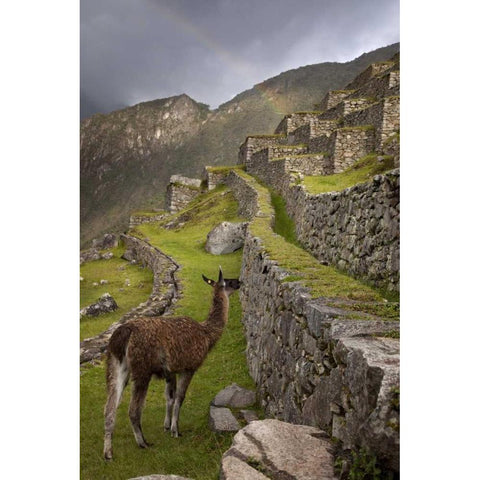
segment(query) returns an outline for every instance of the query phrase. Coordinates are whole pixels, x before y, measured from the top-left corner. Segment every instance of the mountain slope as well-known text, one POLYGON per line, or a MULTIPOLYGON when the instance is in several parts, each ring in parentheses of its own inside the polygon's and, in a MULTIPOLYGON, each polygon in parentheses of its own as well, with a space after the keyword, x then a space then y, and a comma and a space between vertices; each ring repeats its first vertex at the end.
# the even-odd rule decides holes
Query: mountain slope
POLYGON ((261 133, 272 133, 285 113, 302 110, 312 110, 314 104, 319 102, 328 90, 342 88, 373 62, 387 60, 400 50, 398 43, 365 54, 352 61, 344 63, 323 63, 294 69, 267 80, 240 94, 214 111, 184 95, 144 103, 105 115, 97 114, 81 122, 81 152, 80 156, 81 188, 81 244, 106 231, 126 229, 130 210, 141 207, 150 199, 157 199, 157 207, 170 176, 175 173, 198 176, 205 165, 226 165, 236 163, 238 148, 248 134, 261 133))

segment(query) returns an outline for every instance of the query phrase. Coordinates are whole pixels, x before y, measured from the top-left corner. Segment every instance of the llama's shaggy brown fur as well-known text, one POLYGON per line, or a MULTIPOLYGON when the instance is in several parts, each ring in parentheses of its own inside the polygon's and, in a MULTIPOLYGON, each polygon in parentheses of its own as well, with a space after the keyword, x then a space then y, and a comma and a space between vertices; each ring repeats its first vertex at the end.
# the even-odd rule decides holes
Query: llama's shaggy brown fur
POLYGON ((178 419, 180 407, 183 402, 187 388, 195 371, 201 366, 208 353, 221 336, 228 317, 229 295, 241 285, 237 279, 224 279, 220 269, 218 283, 203 277, 205 281, 214 287, 213 301, 207 321, 199 323, 188 317, 147 317, 135 319, 117 328, 110 340, 107 351, 107 381, 108 397, 105 409, 105 432, 104 455, 107 460, 113 457, 111 442, 115 420, 116 411, 124 388, 130 376, 133 383, 133 389, 129 412, 131 422, 138 445, 144 448, 148 446, 141 429, 141 413, 151 377, 155 375, 166 380, 165 392, 167 407, 164 430, 171 430, 173 436, 178 436, 178 419), (177 373, 179 379, 177 388, 177 373))

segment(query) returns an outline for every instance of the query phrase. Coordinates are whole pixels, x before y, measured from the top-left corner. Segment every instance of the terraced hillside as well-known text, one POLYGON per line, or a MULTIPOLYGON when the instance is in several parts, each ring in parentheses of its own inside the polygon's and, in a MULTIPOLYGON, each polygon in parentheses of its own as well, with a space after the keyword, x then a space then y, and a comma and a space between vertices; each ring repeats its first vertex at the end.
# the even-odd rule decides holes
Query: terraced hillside
POLYGON ((109 465, 102 460, 102 409, 106 397, 103 366, 98 361, 111 331, 82 343, 84 358, 81 377, 82 397, 81 439, 82 478, 126 478, 155 473, 179 474, 195 479, 218 479, 222 455, 231 443, 231 434, 213 434, 208 427, 208 405, 218 391, 231 382, 257 389, 258 407, 266 417, 319 427, 334 440, 338 478, 399 478, 399 321, 398 262, 399 236, 399 124, 398 120, 399 60, 396 56, 391 61, 372 65, 341 91, 329 92, 314 111, 286 115, 273 135, 249 136, 240 148, 239 166, 206 168, 204 189, 177 213, 157 215, 147 212, 136 214, 117 254, 153 269, 152 294, 143 305, 115 321, 122 323, 136 315, 187 314, 200 321, 206 317, 209 306, 201 274, 214 275, 220 263, 227 277, 239 276, 242 282, 240 293, 232 298, 230 319, 223 337, 194 378, 182 411, 184 438, 172 440, 159 430, 163 415, 162 386, 155 383, 148 394, 143 430, 156 446, 146 451, 136 448, 127 419, 125 402, 119 410, 115 440, 117 459, 109 465), (243 249, 220 257, 205 252, 206 234, 223 221, 248 223, 243 249))

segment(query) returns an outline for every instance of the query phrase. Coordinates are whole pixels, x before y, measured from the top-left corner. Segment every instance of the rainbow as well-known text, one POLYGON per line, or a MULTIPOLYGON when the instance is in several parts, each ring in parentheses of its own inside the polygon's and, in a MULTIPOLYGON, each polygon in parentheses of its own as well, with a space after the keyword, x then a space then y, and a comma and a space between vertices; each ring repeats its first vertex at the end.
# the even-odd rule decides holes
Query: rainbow
MULTIPOLYGON (((169 21, 188 35, 194 38, 200 44, 204 46, 238 75, 240 75, 253 85, 255 84, 254 73, 255 67, 251 64, 241 59, 234 55, 208 33, 202 30, 189 19, 168 7, 155 2, 151 2, 161 13, 162 18, 169 21)), ((285 110, 281 107, 280 102, 271 95, 269 95, 269 91, 261 84, 256 84, 255 89, 261 96, 267 105, 277 114, 283 115, 285 110)))

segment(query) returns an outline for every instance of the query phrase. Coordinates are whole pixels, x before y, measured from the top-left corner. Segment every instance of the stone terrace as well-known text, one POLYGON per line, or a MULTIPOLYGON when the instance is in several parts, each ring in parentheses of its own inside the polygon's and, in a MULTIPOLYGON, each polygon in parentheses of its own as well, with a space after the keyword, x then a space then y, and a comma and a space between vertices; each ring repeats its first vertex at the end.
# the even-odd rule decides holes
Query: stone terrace
MULTIPOLYGON (((384 153, 386 145, 399 130, 399 57, 395 56, 391 61, 375 63, 370 66, 342 90, 330 91, 317 106, 315 111, 287 114, 276 129, 274 135, 265 135, 249 136, 240 148, 238 163, 245 165, 247 171, 255 174, 258 168, 254 163, 264 161, 265 154, 254 155, 268 148, 269 162, 284 157, 288 158, 300 154, 322 154, 324 164, 315 167, 319 174, 339 173, 367 154, 375 152, 380 154, 384 153), (286 152, 287 145, 293 149, 286 152)), ((312 156, 312 162, 319 162, 318 156, 312 156)), ((296 172, 304 173, 301 168, 296 172)))

